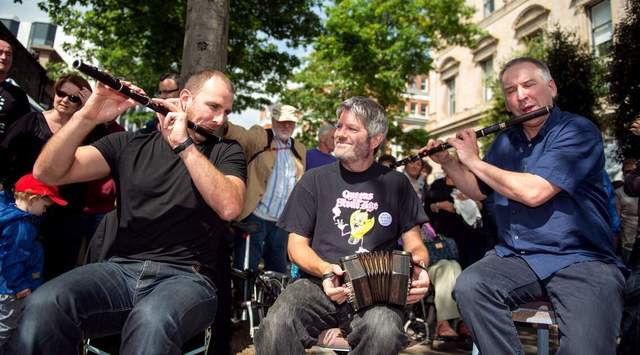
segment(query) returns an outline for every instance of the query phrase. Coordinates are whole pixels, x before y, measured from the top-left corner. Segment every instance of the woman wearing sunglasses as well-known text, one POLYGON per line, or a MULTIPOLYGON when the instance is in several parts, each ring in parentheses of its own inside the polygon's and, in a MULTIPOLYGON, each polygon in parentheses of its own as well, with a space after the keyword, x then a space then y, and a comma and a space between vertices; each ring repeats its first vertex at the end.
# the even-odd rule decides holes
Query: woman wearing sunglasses
MULTIPOLYGON (((19 119, 10 126, 0 145, 0 177, 5 176, 5 189, 11 190, 17 178, 32 171, 36 159, 47 141, 67 123, 75 112, 82 108, 92 91, 88 82, 83 78, 75 74, 68 74, 59 78, 53 86, 54 96, 52 109, 42 112, 31 112, 19 119)), ((93 185, 101 187, 100 182, 94 182, 98 185, 85 183, 60 186, 60 193, 69 204, 63 208, 49 208, 40 226, 45 255, 44 279, 48 280, 74 267, 76 264, 83 237, 87 234, 93 234, 88 230, 89 224, 83 210, 86 204, 86 197, 91 193, 93 185)), ((109 133, 106 126, 98 126, 88 137, 84 144, 88 144, 109 133)))
POLYGON ((50 137, 63 127, 75 112, 80 109, 91 94, 91 87, 85 79, 75 74, 68 74, 59 78, 55 83, 53 88, 55 93, 52 109, 42 112, 31 112, 16 121, 8 128, 0 146, 0 155, 4 155, 1 160, 2 165, 0 169, 4 187, 10 189, 19 177, 31 172, 34 163, 41 150, 50 137))

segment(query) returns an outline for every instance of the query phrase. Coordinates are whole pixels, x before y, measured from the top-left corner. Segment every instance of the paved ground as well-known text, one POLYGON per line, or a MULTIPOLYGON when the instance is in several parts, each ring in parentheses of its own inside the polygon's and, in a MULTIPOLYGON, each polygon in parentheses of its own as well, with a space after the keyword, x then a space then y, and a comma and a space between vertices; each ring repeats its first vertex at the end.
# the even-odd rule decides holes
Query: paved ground
MULTIPOLYGON (((466 355, 471 353, 470 349, 468 350, 463 349, 465 344, 461 343, 449 343, 441 344, 437 350, 432 348, 432 343, 425 344, 416 344, 407 348, 400 353, 404 355, 466 355)), ((255 350, 249 335, 248 328, 245 323, 242 323, 234 325, 231 345, 232 349, 232 354, 241 355, 255 355, 255 350)), ((535 329, 527 328, 519 328, 520 339, 524 346, 524 349, 527 355, 532 355, 536 354, 536 334, 535 329)), ((116 354, 120 340, 118 337, 95 339, 92 344, 109 354, 116 354)), ((550 346, 550 354, 555 354, 558 345, 557 332, 552 328, 550 334, 551 343, 550 346)), ((306 352, 307 355, 327 355, 334 354, 334 352, 315 347, 306 352)), ((470 344, 466 344, 468 349, 470 344)))
MULTIPOLYGON (((455 346, 457 344, 445 344, 437 350, 432 349, 431 344, 416 344, 408 348, 399 354, 406 355, 441 355, 445 354, 454 355, 462 355, 470 354, 471 350, 464 350, 455 346)), ((232 346, 236 355, 255 355, 255 350, 249 339, 247 328, 237 328, 234 333, 232 346)), ((532 355, 536 354, 536 334, 535 329, 527 328, 519 328, 520 337, 527 355, 532 355)), ((314 347, 306 352, 307 355, 327 355, 334 354, 334 351, 326 350, 316 347, 314 347)), ((555 354, 558 342, 557 333, 552 329, 550 337, 551 338, 550 353, 555 354)))

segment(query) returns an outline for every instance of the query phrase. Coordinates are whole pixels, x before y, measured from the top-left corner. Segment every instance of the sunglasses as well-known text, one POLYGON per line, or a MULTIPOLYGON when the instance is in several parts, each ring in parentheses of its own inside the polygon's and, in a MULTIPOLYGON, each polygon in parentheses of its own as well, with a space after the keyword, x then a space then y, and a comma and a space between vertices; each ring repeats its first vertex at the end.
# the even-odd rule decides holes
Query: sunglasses
POLYGON ((78 96, 68 94, 63 91, 59 90, 56 93, 57 96, 63 99, 66 97, 68 97, 69 101, 73 103, 77 104, 81 103, 81 98, 78 96))

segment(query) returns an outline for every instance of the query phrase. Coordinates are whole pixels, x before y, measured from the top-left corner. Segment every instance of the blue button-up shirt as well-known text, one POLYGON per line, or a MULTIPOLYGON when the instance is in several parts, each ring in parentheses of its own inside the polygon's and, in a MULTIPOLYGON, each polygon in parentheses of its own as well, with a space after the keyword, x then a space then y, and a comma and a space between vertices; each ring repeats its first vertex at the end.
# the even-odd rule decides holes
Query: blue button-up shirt
POLYGON ((529 141, 520 126, 509 128, 499 135, 484 158, 487 162, 504 170, 534 174, 543 178, 562 190, 539 207, 529 207, 492 191, 489 186, 479 180, 481 191, 492 199, 489 204, 493 209, 501 242, 495 248, 498 256, 518 255, 524 259, 540 279, 545 279, 560 269, 578 262, 598 260, 620 265, 613 248, 613 235, 610 228, 610 218, 607 207, 607 196, 603 186, 604 155, 602 138, 600 132, 593 123, 583 117, 554 108, 537 136, 529 141))
POLYGON ((278 139, 274 139, 276 144, 276 158, 274 167, 267 184, 264 195, 253 213, 260 218, 270 221, 276 222, 284 209, 286 203, 296 183, 296 171, 295 158, 291 148, 292 142, 290 138, 286 144, 278 139))

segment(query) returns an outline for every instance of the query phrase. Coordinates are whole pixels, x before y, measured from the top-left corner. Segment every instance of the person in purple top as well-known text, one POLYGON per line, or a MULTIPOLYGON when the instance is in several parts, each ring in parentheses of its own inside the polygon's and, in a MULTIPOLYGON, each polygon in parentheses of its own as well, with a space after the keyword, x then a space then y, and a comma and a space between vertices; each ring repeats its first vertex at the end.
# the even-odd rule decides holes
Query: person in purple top
POLYGON ((318 133, 318 147, 307 151, 306 156, 306 171, 311 169, 317 167, 335 162, 336 158, 331 154, 334 149, 334 138, 335 126, 327 124, 319 128, 318 133))
MULTIPOLYGON (((453 293, 481 354, 524 354, 510 311, 520 304, 546 298, 552 302, 559 328, 559 348, 556 354, 614 354, 622 315, 624 278, 621 271, 624 267, 615 255, 606 192, 603 186, 604 153, 601 133, 589 119, 555 108, 550 113, 505 130, 496 139, 483 159, 479 158, 478 145, 473 130, 463 130, 447 141, 456 149, 459 160, 453 159, 446 151, 431 156, 452 179, 460 191, 475 200, 486 200, 495 217, 500 242, 479 261, 464 270, 457 280, 453 293)), ((545 64, 533 58, 521 57, 507 62, 499 77, 507 108, 513 114, 518 116, 553 104, 557 86, 545 64)), ((426 148, 433 147, 440 143, 431 140, 426 148)))

